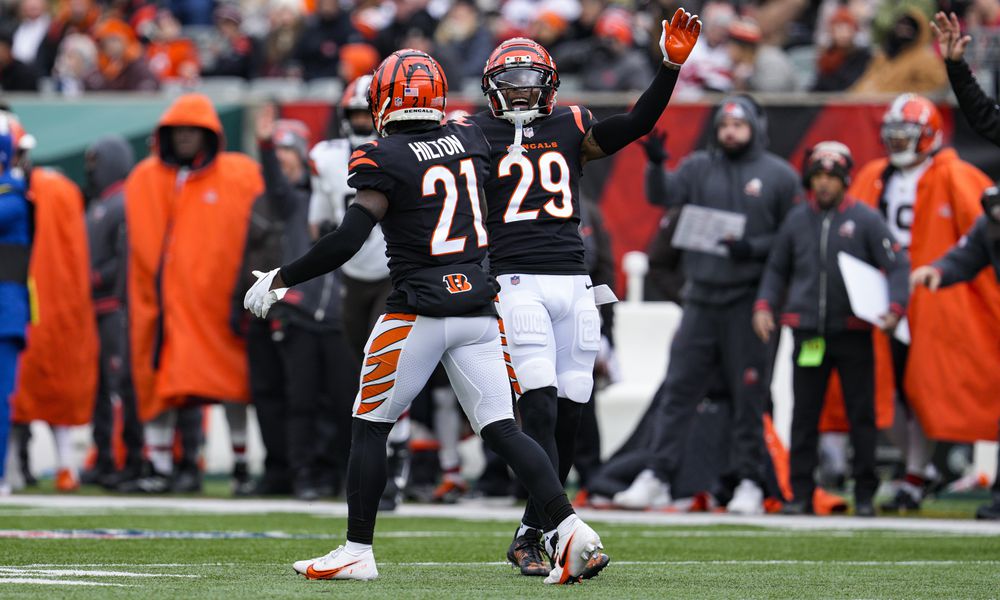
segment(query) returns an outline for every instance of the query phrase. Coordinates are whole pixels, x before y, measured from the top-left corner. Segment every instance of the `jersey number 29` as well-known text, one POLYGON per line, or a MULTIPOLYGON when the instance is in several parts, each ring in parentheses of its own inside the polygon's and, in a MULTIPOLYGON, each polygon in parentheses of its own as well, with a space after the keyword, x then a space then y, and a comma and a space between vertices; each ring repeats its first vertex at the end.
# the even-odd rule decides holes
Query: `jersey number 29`
MULTIPOLYGON (((557 202, 556 196, 551 197, 541 208, 553 217, 565 219, 573 216, 572 194, 570 183, 570 168, 562 154, 553 150, 539 156, 537 160, 540 185, 545 191, 560 195, 557 202), (556 177, 553 176, 553 166, 558 173, 556 177)), ((539 209, 522 210, 521 206, 535 180, 535 168, 531 161, 522 154, 507 154, 498 164, 498 177, 507 177, 512 175, 512 167, 516 166, 520 171, 521 176, 502 219, 506 223, 538 219, 539 209)))
MULTIPOLYGON (((427 170, 423 177, 422 190, 423 197, 436 196, 439 182, 444 186, 444 195, 441 212, 431 238, 431 254, 435 256, 464 252, 466 244, 466 236, 450 237, 459 200, 459 194, 456 176, 451 170, 443 165, 435 165, 427 170)), ((482 222, 482 213, 480 205, 479 185, 472 159, 467 158, 460 161, 459 175, 465 179, 466 195, 471 207, 478 248, 488 244, 487 232, 482 222)))

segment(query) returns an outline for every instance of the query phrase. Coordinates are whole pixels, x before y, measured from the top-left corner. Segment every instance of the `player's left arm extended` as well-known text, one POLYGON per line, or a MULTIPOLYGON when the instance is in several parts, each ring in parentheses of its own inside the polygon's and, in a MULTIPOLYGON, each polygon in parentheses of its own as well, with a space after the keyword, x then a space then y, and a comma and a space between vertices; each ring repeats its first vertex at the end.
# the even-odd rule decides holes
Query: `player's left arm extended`
POLYGON ((272 289, 296 285, 337 269, 354 255, 362 246, 377 223, 384 216, 388 206, 388 200, 383 193, 373 190, 359 190, 355 202, 349 206, 340 225, 336 229, 319 239, 305 255, 281 268, 272 285, 272 289))
POLYGON ((974 279, 980 272, 990 264, 989 243, 987 232, 988 221, 986 215, 981 215, 973 226, 946 255, 934 262, 932 266, 938 269, 941 274, 940 288, 974 279))
POLYGON ((663 62, 649 87, 638 99, 630 112, 613 116, 595 125, 588 130, 582 145, 582 158, 584 162, 604 157, 616 152, 650 132, 667 106, 678 77, 679 70, 694 48, 701 31, 701 23, 696 15, 691 15, 679 7, 670 22, 663 21, 660 42, 663 62))

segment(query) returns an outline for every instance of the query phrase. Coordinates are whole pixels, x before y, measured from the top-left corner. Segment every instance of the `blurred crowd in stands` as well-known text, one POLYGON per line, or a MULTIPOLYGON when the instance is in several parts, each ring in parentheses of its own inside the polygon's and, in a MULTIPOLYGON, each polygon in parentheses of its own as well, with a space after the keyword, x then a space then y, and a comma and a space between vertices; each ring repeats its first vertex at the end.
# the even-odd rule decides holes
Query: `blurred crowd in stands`
MULTIPOLYGON (((46 91, 75 96, 85 91, 150 91, 166 86, 193 88, 204 78, 338 80, 343 84, 368 71, 395 48, 410 47, 429 52, 443 64, 454 90, 477 90, 483 62, 498 41, 518 35, 528 35, 552 50, 565 84, 587 90, 623 91, 644 89, 660 58, 655 36, 660 20, 674 11, 678 3, 672 0, 312 0, 6 0, 0 4, 0 87, 5 91, 46 91)), ((1000 26, 1000 0, 731 0, 686 3, 700 14, 707 31, 685 68, 676 96, 689 99, 713 91, 895 93, 905 91, 929 93, 947 89, 946 76, 931 41, 928 20, 937 9, 957 12, 968 29, 1000 26)))

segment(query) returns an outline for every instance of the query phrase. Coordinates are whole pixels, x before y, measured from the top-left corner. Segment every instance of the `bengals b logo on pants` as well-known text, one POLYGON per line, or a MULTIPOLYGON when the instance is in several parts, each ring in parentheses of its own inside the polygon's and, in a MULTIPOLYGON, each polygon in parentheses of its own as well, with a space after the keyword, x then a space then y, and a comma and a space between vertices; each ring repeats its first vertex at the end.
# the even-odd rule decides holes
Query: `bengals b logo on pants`
POLYGON ((472 286, 465 275, 461 273, 447 274, 443 277, 443 281, 448 292, 452 294, 456 294, 466 292, 472 290, 472 286))

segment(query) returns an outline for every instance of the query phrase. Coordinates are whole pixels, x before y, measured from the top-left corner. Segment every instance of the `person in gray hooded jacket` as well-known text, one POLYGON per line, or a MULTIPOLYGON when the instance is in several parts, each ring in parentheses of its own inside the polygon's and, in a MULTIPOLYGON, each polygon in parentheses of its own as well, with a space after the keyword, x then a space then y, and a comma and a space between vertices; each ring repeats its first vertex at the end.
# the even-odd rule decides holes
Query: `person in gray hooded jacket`
POLYGON ((86 150, 85 159, 87 208, 86 219, 91 266, 92 291, 100 339, 100 354, 99 381, 93 416, 93 439, 97 451, 95 466, 81 475, 82 482, 99 484, 111 490, 119 483, 140 477, 143 460, 143 434, 136 410, 136 403, 129 366, 127 337, 128 323, 125 305, 125 270, 127 249, 123 183, 134 163, 133 151, 126 140, 116 135, 108 135, 97 140, 86 150), (122 408, 123 422, 122 437, 127 452, 125 468, 118 473, 113 453, 114 414, 112 395, 118 395, 122 408))
MULTIPOLYGON (((672 173, 653 162, 647 172, 647 196, 653 203, 669 206, 692 205, 737 213, 747 218, 742 239, 717 239, 722 253, 685 252, 682 260, 687 282, 683 290, 684 310, 680 326, 673 339, 665 384, 667 399, 662 405, 654 459, 629 488, 615 495, 614 503, 627 508, 645 508, 670 503, 669 484, 677 469, 691 419, 720 368, 733 401, 733 471, 739 483, 727 508, 732 512, 751 514, 762 512, 764 451, 762 415, 770 384, 771 348, 755 336, 751 326, 754 297, 776 232, 801 191, 798 174, 786 161, 767 151, 766 118, 760 107, 747 95, 735 95, 724 100, 714 115, 715 141, 709 149, 693 153, 672 173)), ((650 136, 647 145, 662 144, 662 137, 650 136)))
POLYGON ((879 482, 875 470, 876 423, 875 410, 875 361, 870 324, 854 316, 838 258, 842 252, 886 272, 890 304, 878 327, 891 334, 904 314, 908 298, 909 258, 876 211, 845 194, 853 161, 849 149, 841 142, 829 141, 816 144, 806 156, 804 178, 811 192, 810 200, 792 209, 778 232, 759 290, 753 318, 754 331, 767 343, 775 332, 774 310, 783 306, 781 322, 793 329, 795 343, 793 373, 794 408, 792 418, 790 453, 790 477, 794 500, 784 506, 787 514, 811 514, 817 462, 818 429, 831 371, 836 368, 841 377, 853 451, 855 515, 875 516, 872 500, 879 482))

